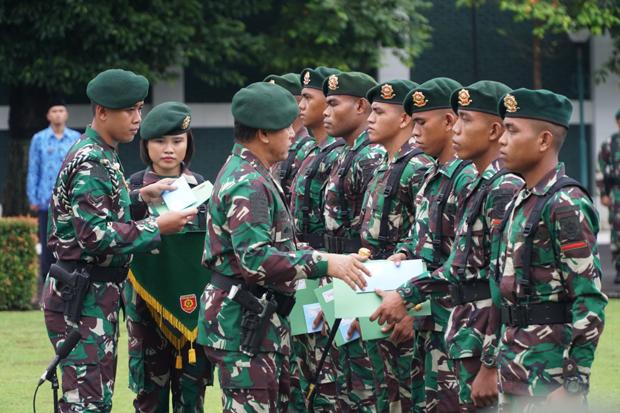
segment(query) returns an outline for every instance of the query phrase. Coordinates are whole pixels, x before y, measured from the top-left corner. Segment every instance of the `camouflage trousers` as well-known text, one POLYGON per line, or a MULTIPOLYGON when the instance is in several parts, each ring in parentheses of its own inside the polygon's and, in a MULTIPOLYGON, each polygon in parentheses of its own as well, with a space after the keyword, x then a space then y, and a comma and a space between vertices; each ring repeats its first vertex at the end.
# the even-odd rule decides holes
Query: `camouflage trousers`
POLYGON ((288 356, 274 352, 260 352, 252 358, 238 351, 232 351, 217 349, 209 347, 203 347, 207 357, 218 369, 218 378, 222 393, 222 413, 255 413, 262 412, 279 413, 286 412, 288 408, 288 398, 290 391, 290 369, 288 356))
MULTIPOLYGON (((82 316, 78 327, 81 335, 81 339, 73 350, 60 364, 63 396, 59 402, 60 411, 64 413, 73 412, 110 412, 112 408, 112 400, 114 389, 117 362, 118 326, 118 309, 115 318, 108 319, 104 318, 82 316)), ((57 348, 73 328, 62 313, 48 310, 44 310, 44 316, 48 335, 53 346, 57 348)), ((92 309, 86 308, 88 301, 85 300, 85 306, 84 310, 92 313, 92 309)))
POLYGON ((442 413, 455 412, 459 410, 458 382, 453 369, 453 363, 446 353, 445 336, 443 332, 435 331, 416 331, 414 350, 414 355, 411 366, 412 398, 413 412, 442 413))
POLYGON ((375 388, 376 384, 375 373, 369 355, 373 353, 377 354, 378 350, 376 343, 370 342, 364 342, 359 339, 337 347, 332 343, 332 359, 337 360, 336 367, 336 388, 338 396, 336 412, 376 412, 376 399, 375 388))
POLYGON ((291 341, 292 346, 291 363, 291 377, 290 382, 291 390, 288 411, 292 413, 304 412, 308 411, 306 396, 310 382, 314 379, 317 366, 324 350, 328 352, 326 360, 322 367, 318 385, 315 391, 316 395, 313 402, 314 412, 332 412, 337 401, 335 368, 332 362, 329 349, 325 348, 327 344, 327 336, 319 333, 292 336, 291 341))
POLYGON ((375 376, 376 386, 377 412, 410 412, 412 407, 411 400, 411 375, 410 371, 413 354, 413 339, 397 345, 387 339, 381 339, 370 342, 366 342, 368 347, 372 342, 378 350, 377 352, 369 352, 369 356, 372 363, 375 376))
POLYGON ((455 371, 459 385, 459 412, 496 412, 498 408, 497 405, 481 408, 476 407, 471 396, 472 392, 472 384, 481 367, 481 362, 479 356, 472 357, 453 360, 455 371))
POLYGON ((613 262, 617 271, 620 271, 620 188, 616 189, 613 189, 611 194, 612 204, 609 210, 609 221, 611 228, 610 248, 613 262))
POLYGON ((563 406, 554 406, 547 403, 546 396, 521 396, 503 393, 499 393, 499 413, 580 413, 587 412, 588 410, 585 396, 581 405, 563 406))
POLYGON ((202 349, 196 348, 196 363, 190 364, 187 356, 190 346, 189 342, 179 351, 171 344, 153 318, 144 300, 136 293, 129 281, 123 290, 126 304, 129 356, 129 387, 137 395, 133 403, 136 413, 161 413, 169 411, 171 392, 173 412, 182 413, 202 413, 204 409, 204 397, 206 385, 212 385, 213 369, 202 349), (177 353, 182 356, 182 369, 175 368, 177 353))

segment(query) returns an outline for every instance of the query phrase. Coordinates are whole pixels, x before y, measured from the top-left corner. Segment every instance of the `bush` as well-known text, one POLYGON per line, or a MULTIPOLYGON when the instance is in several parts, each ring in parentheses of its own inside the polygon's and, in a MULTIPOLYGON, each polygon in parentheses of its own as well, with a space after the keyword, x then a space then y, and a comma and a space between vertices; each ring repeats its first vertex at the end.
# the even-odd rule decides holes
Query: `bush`
POLYGON ((30 218, 22 217, 14 218, 0 218, 0 310, 18 310, 31 309, 31 301, 36 288, 38 260, 35 248, 37 240, 37 220, 30 218))

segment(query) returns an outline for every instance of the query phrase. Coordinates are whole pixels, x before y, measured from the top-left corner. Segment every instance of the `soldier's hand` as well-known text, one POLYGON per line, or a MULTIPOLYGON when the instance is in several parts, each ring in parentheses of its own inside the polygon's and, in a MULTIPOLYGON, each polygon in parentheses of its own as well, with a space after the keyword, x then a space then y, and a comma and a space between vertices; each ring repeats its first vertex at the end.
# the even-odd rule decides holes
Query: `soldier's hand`
POLYGON ((182 230, 185 225, 192 219, 196 216, 197 212, 198 212, 196 208, 192 208, 187 210, 179 211, 169 211, 163 214, 156 218, 157 223, 161 234, 165 235, 170 234, 176 233, 182 230))
POLYGON ((317 328, 323 321, 324 317, 323 311, 319 311, 313 322, 313 328, 317 328))
POLYGON ((370 276, 370 272, 361 262, 364 258, 356 254, 347 255, 331 254, 323 254, 323 256, 327 258, 328 266, 328 275, 342 280, 354 290, 358 287, 362 290, 366 285, 366 281, 365 276, 370 276))
POLYGON ((607 207, 610 207, 611 205, 611 199, 609 195, 601 195, 600 201, 601 199, 601 204, 607 207))
POLYGON ((383 291, 378 289, 374 292, 382 298, 382 302, 375 312, 371 315, 370 320, 373 321, 378 319, 381 326, 385 323, 394 324, 399 322, 408 315, 407 314, 405 303, 399 294, 395 291, 383 291))
POLYGON ((472 384, 472 399, 477 407, 483 407, 492 405, 497 400, 498 394, 498 374, 496 368, 490 368, 483 365, 482 364, 472 384))
POLYGON ((164 178, 154 183, 141 188, 139 191, 142 198, 146 203, 153 203, 162 201, 161 194, 165 191, 171 191, 177 188, 173 183, 176 180, 172 178, 164 178))
POLYGON ((347 332, 347 338, 350 339, 353 335, 356 332, 360 332, 360 327, 358 319, 355 319, 351 324, 347 332))
MULTIPOLYGON (((395 324, 391 327, 392 333, 389 339, 395 344, 399 344, 408 340, 412 339, 414 337, 413 322, 413 318, 407 314, 400 322, 395 324)), ((386 326, 382 331, 387 332, 390 326, 386 326)))
POLYGON ((400 266, 401 261, 406 260, 407 256, 403 253, 396 253, 389 257, 388 256, 388 260, 394 262, 394 263, 397 267, 400 266))

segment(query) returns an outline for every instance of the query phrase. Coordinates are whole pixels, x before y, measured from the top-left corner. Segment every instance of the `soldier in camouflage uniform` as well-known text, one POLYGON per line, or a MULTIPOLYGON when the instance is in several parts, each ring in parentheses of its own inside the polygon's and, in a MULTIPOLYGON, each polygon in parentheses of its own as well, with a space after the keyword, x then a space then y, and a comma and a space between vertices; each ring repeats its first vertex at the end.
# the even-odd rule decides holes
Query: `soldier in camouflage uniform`
POLYGON ((140 221, 130 221, 129 206, 134 204, 159 200, 161 191, 173 189, 169 181, 162 181, 129 193, 117 151, 117 144, 131 142, 140 124, 143 101, 148 92, 148 81, 144 77, 119 69, 111 69, 101 73, 89 82, 86 92, 95 109, 92 123, 66 156, 51 200, 48 244, 61 268, 68 272, 85 269, 89 275, 88 287, 75 323, 71 315, 63 314, 68 303, 63 300, 62 290, 69 286, 57 280, 54 269, 47 278, 43 297, 45 321, 49 337, 55 347, 60 346, 71 329, 78 329, 82 337, 73 351, 61 363, 63 396, 59 404, 62 412, 107 412, 111 410, 115 376, 118 333, 118 316, 122 288, 133 253, 147 251, 159 245, 160 235, 178 232, 196 212, 195 208, 187 212, 170 212, 157 218, 150 217, 140 221))
MULTIPOLYGON (((368 184, 374 173, 385 157, 385 150, 379 145, 371 144, 368 138, 367 127, 367 119, 370 113, 370 105, 365 97, 368 90, 377 84, 369 75, 357 72, 349 72, 330 76, 323 82, 323 91, 327 101, 324 123, 328 133, 333 136, 340 136, 346 141, 346 145, 329 177, 325 191, 324 212, 326 233, 325 238, 327 251, 342 253, 357 252, 361 246, 359 232, 361 228, 361 212, 364 194, 368 184)), ((338 377, 337 384, 340 410, 371 411, 376 410, 375 380, 368 352, 379 354, 375 343, 369 343, 370 349, 359 339, 338 348, 332 347, 332 358, 337 361, 338 377)), ((352 330, 359 327, 356 320, 352 325, 352 330)))
MULTIPOLYGON (((382 145, 386 150, 385 160, 377 169, 368 186, 362 212, 362 221, 360 234, 362 246, 370 249, 372 259, 384 259, 392 255, 399 240, 407 236, 411 228, 416 209, 415 197, 424 179, 424 175, 434 162, 432 158, 416 147, 412 134, 413 124, 409 115, 404 110, 402 105, 405 95, 418 84, 408 80, 391 80, 377 85, 368 91, 367 98, 371 104, 372 112, 368 119, 369 126, 368 131, 370 141, 382 145)), ((411 411, 411 376, 409 371, 413 355, 413 321, 411 317, 407 317, 392 328, 392 333, 389 338, 377 340, 373 344, 379 347, 378 357, 371 357, 377 377, 377 410, 381 412, 411 411)))
POLYGON ((503 168, 499 158, 499 139, 504 130, 498 112, 498 101, 509 89, 506 85, 492 81, 480 81, 452 93, 451 99, 452 109, 460 115, 454 127, 453 145, 459 158, 473 161, 478 172, 476 179, 468 186, 462 209, 457 214, 458 225, 454 243, 448 259, 436 270, 412 279, 395 292, 380 292, 384 302, 371 318, 391 322, 401 320, 406 315, 406 305, 416 305, 429 298, 443 297, 449 290, 453 306, 446 331, 446 340, 449 356, 453 361, 459 384, 459 408, 461 412, 488 411, 497 398, 497 374, 494 355, 483 353, 483 343, 494 339, 493 332, 488 332, 489 320, 496 316, 492 311, 489 284, 489 275, 491 235, 503 217, 507 205, 522 184, 521 179, 503 168))
POLYGON ((596 243, 598 228, 598 214, 586 189, 565 175, 563 163, 558 163, 558 156, 566 135, 572 111, 572 104, 567 97, 545 90, 516 89, 505 96, 499 108, 505 117, 506 132, 500 140, 502 157, 507 167, 523 176, 525 184, 508 208, 507 215, 495 238, 492 285, 494 307, 501 308, 501 324, 496 322, 496 340, 485 344, 491 354, 499 346, 498 363, 501 394, 503 400, 501 412, 542 412, 559 406, 565 411, 583 411, 595 350, 604 325, 604 309, 608 300, 601 291, 601 267, 596 243))
MULTIPOLYGON (((301 117, 297 117, 294 121, 292 125, 295 134, 286 159, 276 164, 271 168, 271 172, 280 184, 285 194, 285 196, 288 204, 291 200, 291 187, 303 161, 316 149, 316 142, 306 128, 301 117)), ((285 88, 295 96, 297 103, 301 101, 301 92, 302 88, 299 75, 295 73, 288 73, 282 76, 274 75, 269 75, 263 80, 266 82, 277 84, 285 88)))
MULTIPOLYGON (((453 128, 457 118, 450 105, 451 94, 462 87, 458 82, 447 78, 435 78, 424 83, 410 91, 404 100, 405 111, 411 116, 414 123, 413 135, 420 149, 435 159, 436 163, 431 167, 415 200, 416 213, 410 237, 398 244, 395 255, 389 259, 397 261, 408 259, 423 259, 429 271, 434 271, 447 260, 454 241, 456 226, 456 213, 462 202, 462 196, 467 186, 475 177, 476 171, 473 165, 456 157, 452 144, 453 128)), ((431 316, 414 318, 415 341, 413 362, 411 369, 413 412, 445 413, 458 411, 458 385, 451 361, 448 356, 444 336, 452 306, 449 296, 431 299, 431 316)))
MULTIPOLYGON (((323 195, 326 181, 344 145, 344 141, 327 134, 323 124, 323 113, 326 107, 326 102, 322 90, 322 85, 325 78, 340 71, 325 67, 303 69, 300 76, 303 87, 299 104, 300 118, 315 139, 316 145, 303 162, 293 182, 291 193, 291 213, 293 217, 296 236, 299 241, 307 243, 314 249, 324 249, 324 237, 325 228, 323 214, 323 195)), ((289 412, 300 412, 306 410, 305 400, 309 383, 314 378, 318 361, 327 343, 327 336, 319 333, 292 336, 291 377, 291 394, 289 406, 289 412)), ((336 376, 332 360, 329 355, 322 368, 313 404, 315 411, 332 411, 336 401, 336 376)))
MULTIPOLYGON (((613 133, 608 141, 604 142, 599 153, 598 158, 597 185, 600 192, 601 199, 601 203, 605 206, 609 208, 609 222, 611 226, 611 248, 612 258, 616 271, 616 275, 614 283, 620 284, 620 132, 613 133)), ((616 122, 620 131, 620 110, 618 110, 615 116, 616 122)))
MULTIPOLYGON (((154 308, 144 296, 150 292, 133 275, 125 285, 123 293, 127 318, 129 357, 129 388, 137 394, 133 404, 137 413, 169 412, 171 392, 173 411, 181 413, 203 413, 205 386, 212 384, 213 369, 202 350, 196 352, 190 342, 162 315, 162 311, 154 308), (195 354, 195 360, 186 357, 184 363, 182 354, 195 354)), ((140 130, 141 146, 141 157, 148 167, 130 176, 130 188, 134 190, 152 184, 166 177, 184 176, 191 188, 205 181, 201 175, 191 172, 187 166, 191 160, 194 146, 191 130, 191 111, 185 104, 177 102, 166 102, 154 107, 143 120, 140 130)), ((146 207, 138 205, 130 209, 133 220, 145 219, 149 215, 146 207)), ((163 273, 147 275, 159 278, 172 277, 180 283, 182 274, 163 273)), ((173 268, 185 268, 178 259, 173 268)), ((196 293, 197 298, 204 287, 204 283, 196 293)), ((193 222, 188 225, 189 230, 194 226, 193 222)), ((193 313, 197 321, 198 310, 193 313)), ((203 215, 194 221, 202 221, 203 215)))
POLYGON ((259 82, 242 89, 233 96, 232 111, 235 122, 235 144, 231 154, 218 174, 207 212, 207 233, 202 263, 209 271, 211 279, 201 298, 198 343, 203 345, 208 358, 218 367, 224 412, 286 411, 289 392, 290 325, 287 317, 292 307, 295 282, 300 279, 332 276, 343 280, 353 287, 366 284, 362 275, 368 271, 355 257, 324 253, 310 249, 298 250, 289 211, 281 188, 268 171, 271 166, 286 157, 293 132, 290 126, 299 113, 294 96, 280 86, 259 82), (265 309, 268 318, 259 318, 265 309))

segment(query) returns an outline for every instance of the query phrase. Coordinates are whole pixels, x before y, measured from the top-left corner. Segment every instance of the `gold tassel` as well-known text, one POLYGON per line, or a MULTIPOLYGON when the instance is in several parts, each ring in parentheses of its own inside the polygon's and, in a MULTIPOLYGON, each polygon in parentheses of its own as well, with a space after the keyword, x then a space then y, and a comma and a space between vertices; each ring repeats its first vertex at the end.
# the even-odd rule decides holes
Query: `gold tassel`
POLYGON ((188 352, 188 360, 189 364, 196 364, 196 352, 194 348, 193 347, 193 342, 190 342, 190 348, 188 352))
POLYGON ((182 369, 183 366, 182 361, 182 357, 180 353, 176 355, 176 366, 175 364, 176 369, 182 369))

